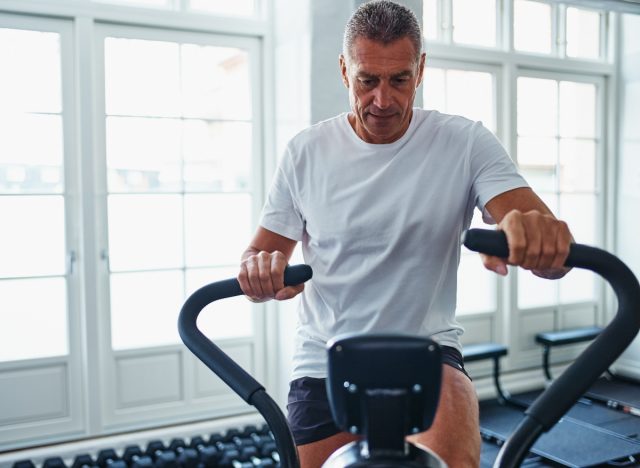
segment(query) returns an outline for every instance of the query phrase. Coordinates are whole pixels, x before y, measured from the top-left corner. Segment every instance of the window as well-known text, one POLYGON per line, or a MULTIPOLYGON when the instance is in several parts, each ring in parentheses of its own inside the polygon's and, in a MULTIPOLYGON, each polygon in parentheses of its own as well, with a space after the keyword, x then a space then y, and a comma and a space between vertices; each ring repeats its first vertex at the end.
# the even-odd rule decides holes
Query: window
POLYGON ((514 0, 514 48, 519 51, 532 52, 547 54, 552 53, 552 24, 553 18, 551 5, 537 1, 529 0, 514 0))
MULTIPOLYGON (((13 13, 0 13, 0 216, 3 222, 0 232, 0 400, 0 451, 158 426, 246 413, 247 406, 186 349, 177 337, 176 320, 186 296, 202 285, 235 275, 240 253, 248 244, 263 193, 261 38, 265 31, 243 35, 259 21, 235 19, 228 35, 206 29, 210 16, 178 15, 160 11, 160 2, 144 2, 158 9, 146 20, 134 1, 99 7, 88 1, 74 17, 72 5, 37 4, 39 18, 31 14, 35 7, 25 2, 8 7, 13 13), (168 13, 175 28, 165 28, 168 13)), ((240 298, 205 309, 199 324, 204 333, 261 381, 266 376, 265 319, 260 307, 240 298)))
POLYGON ((498 27, 497 17, 498 19, 496 0, 423 0, 423 20, 425 39, 471 46, 492 47, 497 46, 498 27))
MULTIPOLYGON (((111 276, 112 345, 115 350, 178 343, 175 316, 185 298, 185 290, 193 291, 203 284, 203 279, 221 275, 218 269, 236 265, 239 255, 249 242, 252 200, 252 103, 248 52, 242 49, 199 44, 107 37, 105 41, 106 154, 108 179, 109 252, 111 276), (145 328, 145 323, 154 323, 154 327, 143 334, 136 331, 145 328)), ((251 307, 246 300, 231 306, 236 311, 225 320, 225 327, 210 328, 211 337, 248 336, 252 334, 251 307)))
POLYGON ((538 0, 514 0, 514 49, 523 52, 529 52, 581 59, 603 59, 605 54, 603 42, 606 16, 604 12, 550 3, 538 0))
POLYGON ((95 2, 108 3, 137 7, 152 8, 164 10, 177 10, 199 14, 205 13, 228 16, 247 17, 255 15, 258 8, 259 0, 236 0, 232 1, 218 0, 91 0, 95 2))
POLYGON ((0 27, 0 61, 3 71, 0 76, 0 217, 4 222, 0 234, 0 303, 5 317, 0 328, 0 361, 8 361, 65 355, 69 352, 68 333, 66 242, 65 171, 60 34, 55 32, 5 28, 0 27))
MULTIPOLYGON (((599 113, 598 96, 601 83, 551 79, 522 76, 518 78, 518 131, 517 152, 520 169, 531 185, 558 217, 567 221, 577 242, 595 245, 600 243, 598 232, 599 207, 598 169, 598 156, 600 141, 596 118, 599 113)), ((575 270, 561 281, 555 282, 542 280, 524 272, 518 273, 518 304, 520 308, 527 308, 577 302, 587 302, 596 300, 595 281, 594 276, 585 271, 575 270)))
MULTIPOLYGON (((607 12, 540 0, 506 0, 499 2, 470 2, 451 0, 424 0, 423 17, 427 59, 423 89, 424 106, 480 121, 499 137, 527 180, 558 217, 567 221, 577 241, 589 244, 607 245, 603 232, 605 202, 611 191, 604 186, 603 169, 606 163, 603 159, 606 84, 615 76, 615 67, 606 59, 612 55, 606 40, 610 35, 607 12), (566 63, 558 58, 571 60, 572 74, 566 72, 566 63)), ((514 368, 531 366, 540 361, 533 337, 537 332, 594 324, 603 318, 603 298, 599 280, 587 272, 573 271, 559 282, 540 279, 528 272, 513 269, 505 280, 485 271, 479 258, 463 249, 458 274, 458 318, 465 328, 464 343, 499 341, 510 345, 510 363, 514 368)), ((477 210, 471 223, 473 227, 483 226, 477 210)), ((569 352, 559 358, 570 358, 569 352)))
MULTIPOLYGON (((442 112, 464 116, 472 120, 482 121, 487 128, 495 132, 495 111, 496 107, 495 84, 495 71, 490 69, 483 71, 462 69, 435 62, 426 68, 423 89, 425 107, 435 109, 442 112)), ((493 273, 486 271, 477 255, 463 248, 461 255, 458 273, 457 314, 461 315, 482 312, 494 312, 497 306, 496 277, 493 273)), ((480 212, 476 209, 472 223, 472 227, 483 227, 480 212)))

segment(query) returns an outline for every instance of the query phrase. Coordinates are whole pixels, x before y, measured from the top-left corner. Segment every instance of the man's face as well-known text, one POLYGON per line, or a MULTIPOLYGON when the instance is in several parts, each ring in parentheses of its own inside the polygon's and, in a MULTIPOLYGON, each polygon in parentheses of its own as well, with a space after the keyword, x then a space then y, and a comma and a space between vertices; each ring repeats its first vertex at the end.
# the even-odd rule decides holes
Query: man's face
POLYGON ((411 118, 416 89, 422 80, 425 53, 416 61, 416 52, 409 38, 405 37, 386 45, 382 43, 363 38, 357 38, 352 45, 349 58, 340 55, 340 63, 343 81, 349 92, 350 105, 354 115, 349 120, 357 135, 367 143, 390 143, 400 138, 408 128, 411 118))

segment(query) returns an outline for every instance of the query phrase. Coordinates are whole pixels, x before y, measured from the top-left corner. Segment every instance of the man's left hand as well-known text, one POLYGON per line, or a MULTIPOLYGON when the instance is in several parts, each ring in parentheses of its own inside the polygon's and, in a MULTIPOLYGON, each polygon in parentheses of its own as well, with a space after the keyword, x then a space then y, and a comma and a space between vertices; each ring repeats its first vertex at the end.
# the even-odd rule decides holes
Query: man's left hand
POLYGON ((550 279, 562 278, 570 269, 564 266, 573 238, 566 223, 557 219, 551 215, 541 213, 535 210, 523 213, 518 210, 512 210, 506 214, 499 224, 498 229, 504 231, 507 238, 509 249, 509 255, 508 259, 482 255, 482 260, 486 268, 506 277, 507 271, 507 264, 517 266, 530 270, 538 276, 550 279))

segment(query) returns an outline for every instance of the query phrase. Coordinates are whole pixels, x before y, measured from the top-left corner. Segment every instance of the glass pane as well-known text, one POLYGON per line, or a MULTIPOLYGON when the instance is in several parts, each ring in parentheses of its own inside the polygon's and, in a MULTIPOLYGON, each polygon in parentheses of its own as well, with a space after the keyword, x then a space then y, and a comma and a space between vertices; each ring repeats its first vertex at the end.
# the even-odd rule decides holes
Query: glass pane
POLYGON ((485 127, 493 131, 495 130, 494 105, 493 78, 490 73, 459 70, 448 70, 446 75, 447 79, 447 112, 452 114, 461 115, 473 120, 482 121, 485 127))
POLYGON ((551 6, 547 4, 535 1, 523 0, 515 0, 514 5, 514 49, 522 51, 540 53, 551 53, 552 38, 551 27, 551 6))
POLYGON ((181 191, 181 121, 176 119, 164 119, 113 117, 108 117, 106 123, 108 182, 109 191, 181 191))
POLYGON ((549 168, 543 166, 537 167, 528 167, 520 167, 520 172, 530 186, 536 193, 542 191, 552 191, 556 189, 555 167, 549 168))
POLYGON ((536 192, 541 191, 556 191, 556 172, 558 143, 556 138, 552 138, 518 137, 518 165, 522 174, 530 185, 536 192))
POLYGON ((582 140, 560 139, 560 165, 559 169, 560 185, 560 190, 564 192, 581 191, 588 191, 593 192, 596 188, 595 174, 596 170, 596 143, 592 140, 582 140))
POLYGON ((241 253, 247 248, 252 234, 251 223, 251 196, 243 194, 233 194, 225 195, 218 194, 214 195, 185 195, 186 264, 190 266, 239 265, 241 253))
POLYGON ((457 314, 463 314, 481 312, 490 312, 496 310, 496 274, 485 269, 478 254, 463 253, 461 256, 460 265, 458 269, 457 314))
POLYGON ((144 269, 177 268, 183 266, 182 197, 178 195, 110 195, 108 199, 110 266, 112 271, 144 269))
POLYGON ((68 354, 68 334, 66 282, 64 278, 46 278, 47 279, 0 280, 0 344, 0 361, 6 361, 47 357, 64 355, 68 354))
POLYGON ((236 191, 249 190, 251 185, 252 131, 252 123, 187 120, 184 123, 184 138, 183 143, 185 164, 184 171, 185 189, 191 191, 236 191))
POLYGON ((0 218, 2 225, 0 232, 0 277, 36 276, 43 275, 65 275, 65 224, 64 200, 62 196, 2 196, 0 200, 0 218))
POLYGON ((522 136, 557 136, 558 97, 557 90, 557 82, 552 80, 524 77, 519 77, 517 83, 517 124, 518 134, 522 136))
POLYGON ((474 45, 489 46, 495 46, 496 42, 496 4, 495 0, 453 0, 453 38, 454 42, 474 45))
POLYGON ((584 10, 572 7, 567 7, 567 54, 569 57, 586 58, 598 58, 600 54, 600 17, 601 13, 594 11, 584 10))
POLYGON ((435 109, 441 112, 447 112, 446 107, 446 97, 445 74, 445 70, 443 69, 426 66, 425 68, 423 84, 423 91, 424 107, 428 109, 435 109))
POLYGON ((180 116, 180 87, 179 48, 177 43, 119 38, 105 38, 105 97, 107 114, 151 116, 180 116))
MULTIPOLYGON (((252 303, 243 296, 239 296, 214 303, 204 308, 198 319, 198 328, 208 337, 214 339, 220 339, 251 336, 253 332, 252 303)), ((236 277, 239 270, 239 262, 237 267, 227 268, 207 269, 187 270, 187 294, 189 295, 199 288, 209 283, 236 277)))
POLYGON ((60 115, 24 114, 0 114, 0 192, 11 193, 63 193, 63 138, 62 119, 60 115))
POLYGON ((112 274, 110 287, 111 295, 111 322, 112 346, 114 350, 164 345, 178 343, 177 321, 180 310, 185 299, 184 292, 184 274, 180 271, 166 271, 162 272, 130 273, 112 274))
POLYGON ((559 217, 567 223, 572 234, 577 242, 592 245, 596 244, 596 216, 597 200, 596 195, 590 194, 560 194, 560 208, 559 217))
POLYGON ((182 73, 183 114, 187 117, 234 120, 250 120, 252 115, 250 78, 247 52, 234 48, 203 46, 184 43, 181 47, 182 73))
POLYGON ((554 170, 557 163, 558 142, 556 138, 532 137, 519 137, 517 150, 518 152, 518 163, 521 167, 528 166, 542 167, 546 169, 554 170))
POLYGON ((564 137, 581 137, 594 138, 596 135, 596 85, 589 83, 581 83, 564 81, 560 83, 560 135, 564 137))
POLYGON ((558 282, 554 280, 550 280, 537 277, 532 272, 522 269, 518 269, 517 273, 518 277, 518 309, 524 309, 537 307, 550 306, 556 304, 558 300, 558 282))
POLYGON ((47 32, 7 29, 0 28, 0 61, 2 71, 0 75, 0 112, 39 112, 58 113, 62 112, 61 83, 60 45, 59 34, 47 32))
POLYGON ((423 32, 425 39, 429 40, 433 40, 437 39, 438 35, 438 0, 423 0, 423 32))
POLYGON ((559 280, 560 302, 564 304, 586 301, 592 301, 596 299, 596 277, 592 272, 580 269, 572 269, 565 277, 559 280))
POLYGON ((189 8, 195 10, 223 15, 240 16, 249 16, 255 13, 255 0, 236 0, 232 1, 224 0, 189 0, 189 8))

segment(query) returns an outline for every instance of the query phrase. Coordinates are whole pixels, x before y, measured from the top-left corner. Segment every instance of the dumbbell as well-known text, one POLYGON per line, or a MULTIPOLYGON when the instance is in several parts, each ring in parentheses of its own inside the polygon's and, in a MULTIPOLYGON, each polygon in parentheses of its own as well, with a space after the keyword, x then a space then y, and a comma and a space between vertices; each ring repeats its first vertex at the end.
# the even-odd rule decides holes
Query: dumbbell
POLYGON ((13 464, 12 468, 36 468, 34 463, 30 460, 19 460, 13 464))
POLYGON ((216 467, 220 458, 220 454, 216 447, 206 444, 202 437, 197 436, 192 438, 189 445, 192 448, 196 449, 199 453, 200 461, 204 466, 204 468, 211 468, 216 467))
POLYGON ((67 468, 67 465, 66 465, 61 457, 52 457, 45 459, 43 463, 43 468, 67 468))
POLYGON ((125 461, 119 458, 114 449, 105 449, 98 452, 97 463, 101 468, 127 468, 127 465, 125 461))
POLYGON ((85 453, 86 454, 80 454, 75 457, 73 462, 70 468, 95 468, 97 467, 96 463, 90 455, 85 453))
POLYGON ((130 445, 124 448, 123 458, 129 466, 129 468, 153 468, 153 462, 152 458, 148 455, 144 454, 139 446, 135 445, 130 445))
POLYGON ((158 440, 153 440, 148 443, 145 454, 153 458, 154 462, 155 468, 178 468, 178 464, 176 454, 172 451, 167 449, 162 441, 158 440))
POLYGON ((187 468, 197 468, 199 461, 199 455, 197 450, 193 448, 187 447, 187 446, 183 439, 174 438, 170 443, 169 448, 175 452, 178 456, 177 460, 180 466, 187 468))

